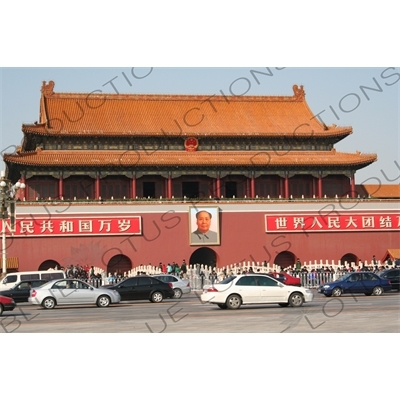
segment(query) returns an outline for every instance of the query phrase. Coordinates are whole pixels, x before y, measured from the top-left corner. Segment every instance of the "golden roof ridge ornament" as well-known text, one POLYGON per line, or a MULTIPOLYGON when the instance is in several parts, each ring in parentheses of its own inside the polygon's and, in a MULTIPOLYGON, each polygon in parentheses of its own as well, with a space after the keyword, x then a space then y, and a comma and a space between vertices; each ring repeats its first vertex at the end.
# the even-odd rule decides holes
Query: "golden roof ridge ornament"
POLYGON ((293 90, 295 99, 298 100, 304 100, 305 98, 305 92, 302 84, 300 87, 297 85, 293 85, 293 90))
POLYGON ((54 89, 55 84, 54 81, 49 81, 49 82, 47 85, 45 80, 44 82, 43 80, 42 85, 41 92, 45 97, 49 97, 53 95, 54 93, 53 89, 54 89))

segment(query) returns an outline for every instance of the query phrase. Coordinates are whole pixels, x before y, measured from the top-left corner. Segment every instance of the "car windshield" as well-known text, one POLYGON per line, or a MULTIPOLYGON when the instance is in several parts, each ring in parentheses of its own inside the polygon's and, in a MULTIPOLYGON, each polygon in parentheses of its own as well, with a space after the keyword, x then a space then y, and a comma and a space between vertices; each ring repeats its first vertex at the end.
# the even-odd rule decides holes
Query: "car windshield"
POLYGON ((219 284, 228 284, 233 281, 236 277, 237 276, 231 276, 227 278, 220 282, 217 283, 219 284))

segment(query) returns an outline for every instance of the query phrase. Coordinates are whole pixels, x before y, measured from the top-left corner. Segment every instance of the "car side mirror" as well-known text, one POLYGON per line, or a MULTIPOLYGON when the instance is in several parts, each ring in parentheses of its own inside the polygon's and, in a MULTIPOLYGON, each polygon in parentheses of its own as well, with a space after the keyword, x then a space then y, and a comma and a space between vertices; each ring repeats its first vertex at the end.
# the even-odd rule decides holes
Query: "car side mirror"
POLYGON ((93 290, 93 287, 90 287, 90 290, 93 290))
POLYGON ((285 285, 281 283, 279 283, 278 286, 282 288, 286 286, 285 285))

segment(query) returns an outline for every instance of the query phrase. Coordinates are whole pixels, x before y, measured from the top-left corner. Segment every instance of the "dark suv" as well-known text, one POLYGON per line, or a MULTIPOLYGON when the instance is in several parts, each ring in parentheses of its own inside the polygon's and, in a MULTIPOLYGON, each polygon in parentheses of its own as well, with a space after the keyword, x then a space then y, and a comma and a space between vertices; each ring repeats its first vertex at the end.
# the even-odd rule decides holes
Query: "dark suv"
POLYGON ((400 291, 400 269, 395 268, 397 269, 387 269, 380 272, 377 274, 382 278, 389 279, 391 283, 392 289, 400 291))

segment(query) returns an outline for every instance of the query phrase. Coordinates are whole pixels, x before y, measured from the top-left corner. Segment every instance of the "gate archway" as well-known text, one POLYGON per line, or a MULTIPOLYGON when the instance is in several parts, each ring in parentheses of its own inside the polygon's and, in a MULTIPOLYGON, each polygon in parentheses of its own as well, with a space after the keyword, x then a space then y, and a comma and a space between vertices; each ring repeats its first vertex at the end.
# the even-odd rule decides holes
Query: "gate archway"
POLYGON ((56 265, 59 269, 60 264, 57 261, 53 260, 46 260, 41 263, 38 269, 40 271, 44 271, 50 269, 55 269, 56 265))
POLYGON ((217 267, 217 256, 214 250, 211 249, 207 247, 201 247, 193 252, 189 260, 189 264, 193 265, 198 264, 202 265, 200 264, 206 265, 212 267, 212 268, 217 267))
POLYGON ((348 253, 343 256, 342 257, 340 261, 341 263, 341 265, 345 265, 345 261, 346 262, 351 265, 351 263, 353 263, 357 265, 358 261, 358 257, 352 253, 348 253))
POLYGON ((125 272, 129 272, 132 268, 132 263, 130 259, 126 256, 122 254, 118 254, 118 255, 113 256, 109 261, 107 265, 107 274, 110 273, 114 274, 116 271, 118 275, 119 274, 123 275, 124 273, 125 272))
POLYGON ((292 252, 286 251, 280 253, 275 257, 274 264, 279 265, 282 269, 290 266, 294 266, 295 264, 295 256, 292 252))

